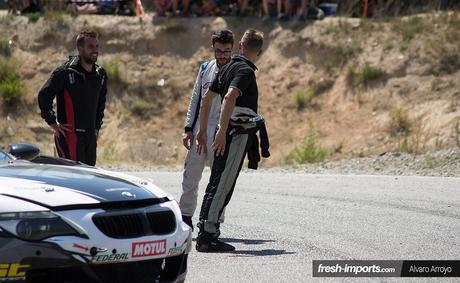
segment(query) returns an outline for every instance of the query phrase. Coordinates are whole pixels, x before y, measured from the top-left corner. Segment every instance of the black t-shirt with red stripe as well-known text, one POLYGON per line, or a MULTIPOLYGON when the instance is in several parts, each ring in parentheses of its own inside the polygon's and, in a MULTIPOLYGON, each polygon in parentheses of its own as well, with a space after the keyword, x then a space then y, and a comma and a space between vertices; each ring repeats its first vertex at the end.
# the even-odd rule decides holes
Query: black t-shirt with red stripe
POLYGON ((258 105, 258 88, 255 75, 255 71, 257 68, 251 61, 240 55, 233 55, 231 61, 220 69, 209 89, 214 92, 220 94, 222 98, 226 95, 230 87, 237 89, 240 93, 240 95, 236 101, 236 106, 243 107, 248 107, 257 113, 258 105))

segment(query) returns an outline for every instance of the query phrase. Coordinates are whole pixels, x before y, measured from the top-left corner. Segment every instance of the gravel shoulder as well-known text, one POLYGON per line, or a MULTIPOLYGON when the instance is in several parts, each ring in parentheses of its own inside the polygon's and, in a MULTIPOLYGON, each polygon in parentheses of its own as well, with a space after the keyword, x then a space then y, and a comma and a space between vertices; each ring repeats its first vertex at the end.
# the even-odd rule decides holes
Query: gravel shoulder
MULTIPOLYGON (((336 161, 329 161, 318 163, 265 168, 262 162, 258 171, 265 172, 278 172, 295 173, 347 175, 385 175, 408 176, 431 176, 454 177, 460 177, 460 148, 451 148, 421 155, 393 152, 389 152, 379 155, 366 157, 347 159, 336 161)), ((137 171, 169 171, 174 172, 182 170, 182 165, 174 166, 168 166, 128 164, 120 164, 112 165, 104 164, 99 167, 111 170, 136 172, 137 171)), ((243 172, 253 170, 243 169, 243 172)), ((204 169, 209 171, 209 168, 204 169)))

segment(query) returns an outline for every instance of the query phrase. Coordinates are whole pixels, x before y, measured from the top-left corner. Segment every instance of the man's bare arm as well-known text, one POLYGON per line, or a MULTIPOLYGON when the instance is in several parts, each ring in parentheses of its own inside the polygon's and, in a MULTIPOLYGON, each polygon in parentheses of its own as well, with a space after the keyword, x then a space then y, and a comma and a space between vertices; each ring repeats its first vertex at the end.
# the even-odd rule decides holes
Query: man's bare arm
POLYGON ((208 89, 204 96, 202 97, 200 109, 200 129, 207 130, 208 123, 210 110, 211 110, 212 102, 213 100, 218 94, 208 89))
POLYGON ((197 145, 197 152, 200 154, 206 151, 206 144, 207 136, 206 136, 209 117, 209 115, 211 108, 213 99, 214 99, 218 94, 209 90, 208 90, 202 98, 201 102, 200 111, 200 127, 198 131, 196 139, 197 145))

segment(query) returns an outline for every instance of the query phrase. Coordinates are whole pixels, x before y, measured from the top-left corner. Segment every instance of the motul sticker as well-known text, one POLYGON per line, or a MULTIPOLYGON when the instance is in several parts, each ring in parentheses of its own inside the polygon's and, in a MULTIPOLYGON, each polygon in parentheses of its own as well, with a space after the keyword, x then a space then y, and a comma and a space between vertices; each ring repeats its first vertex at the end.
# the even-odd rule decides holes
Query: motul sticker
POLYGON ((132 244, 132 256, 133 258, 137 257, 141 257, 154 256, 164 254, 166 253, 166 240, 160 240, 156 241, 142 242, 137 242, 132 244))

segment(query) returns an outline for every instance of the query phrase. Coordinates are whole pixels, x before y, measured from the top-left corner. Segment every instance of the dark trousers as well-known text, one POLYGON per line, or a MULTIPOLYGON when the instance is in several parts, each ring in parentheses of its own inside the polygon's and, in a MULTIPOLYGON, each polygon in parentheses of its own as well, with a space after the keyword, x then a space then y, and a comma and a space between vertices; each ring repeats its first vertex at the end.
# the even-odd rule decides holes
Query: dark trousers
POLYGON ((215 234, 217 230, 217 224, 222 212, 229 202, 233 193, 234 188, 247 151, 251 144, 253 136, 246 133, 244 134, 227 135, 225 152, 223 156, 215 156, 211 171, 211 175, 209 181, 203 200, 200 212, 200 221, 199 225, 201 233, 215 234))
POLYGON ((97 141, 96 137, 95 132, 83 132, 85 133, 77 132, 67 132, 65 137, 60 135, 58 139, 55 135, 55 144, 60 158, 65 158, 81 162, 91 166, 94 166, 96 162, 96 155, 97 141))

